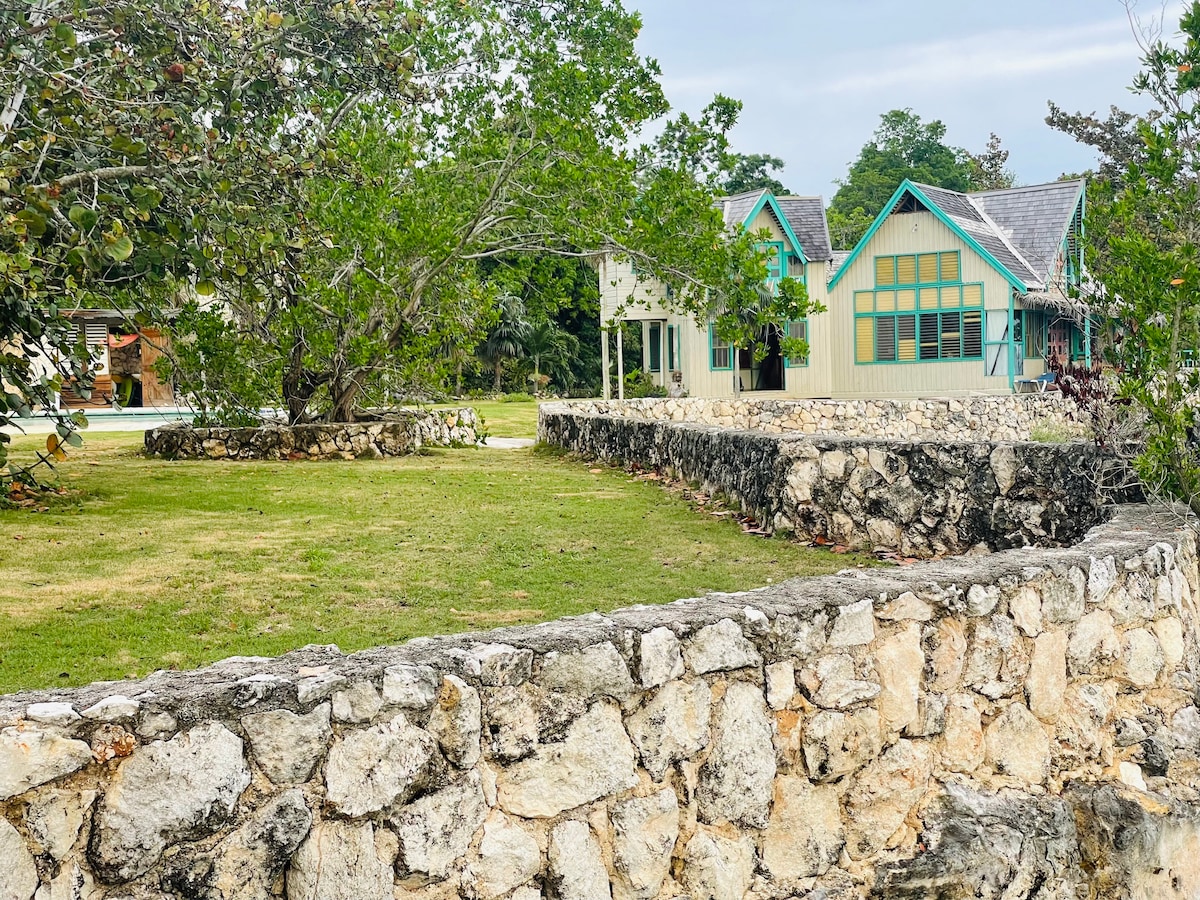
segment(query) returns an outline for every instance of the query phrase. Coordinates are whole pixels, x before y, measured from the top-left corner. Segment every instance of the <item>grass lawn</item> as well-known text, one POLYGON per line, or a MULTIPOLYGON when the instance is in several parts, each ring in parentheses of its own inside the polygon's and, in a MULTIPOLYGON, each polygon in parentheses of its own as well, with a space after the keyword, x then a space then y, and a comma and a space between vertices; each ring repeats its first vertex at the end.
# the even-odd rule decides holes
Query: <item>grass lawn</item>
MULTIPOLYGON (((482 629, 640 603, 664 602, 713 590, 749 589, 797 575, 833 572, 859 560, 743 534, 735 524, 703 514, 651 482, 534 451, 457 450, 389 461, 286 463, 170 462, 140 457, 140 433, 87 435, 85 447, 60 466, 63 482, 84 492, 83 502, 42 512, 0 509, 0 692, 139 676, 159 668, 196 666, 233 654, 275 655, 308 643, 335 643, 348 651, 434 633, 482 629)), ((32 449, 34 438, 17 438, 16 449, 32 449)))
POLYGON ((536 438, 538 402, 533 400, 506 402, 494 400, 465 400, 459 403, 439 404, 439 408, 460 407, 473 407, 483 419, 486 429, 490 435, 497 437, 512 438, 536 438))

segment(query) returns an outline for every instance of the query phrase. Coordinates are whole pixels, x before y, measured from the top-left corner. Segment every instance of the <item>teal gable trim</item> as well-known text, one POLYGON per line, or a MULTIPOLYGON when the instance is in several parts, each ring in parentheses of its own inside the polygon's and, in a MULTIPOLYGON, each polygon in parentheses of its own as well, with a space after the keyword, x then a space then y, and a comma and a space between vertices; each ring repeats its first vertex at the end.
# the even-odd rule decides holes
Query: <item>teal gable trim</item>
POLYGON ((893 195, 875 221, 830 283, 828 289, 832 291, 857 260, 903 196, 909 192, 917 199, 973 251, 1005 278, 1012 288, 1022 293, 1027 290, 1026 286, 993 256, 957 225, 935 204, 928 199, 915 184, 906 179, 893 195))
POLYGON ((770 206, 776 217, 785 235, 791 243, 796 254, 806 266, 809 262, 800 243, 774 197, 770 192, 765 192, 758 202, 741 224, 743 228, 748 229, 751 223, 766 206, 770 206))

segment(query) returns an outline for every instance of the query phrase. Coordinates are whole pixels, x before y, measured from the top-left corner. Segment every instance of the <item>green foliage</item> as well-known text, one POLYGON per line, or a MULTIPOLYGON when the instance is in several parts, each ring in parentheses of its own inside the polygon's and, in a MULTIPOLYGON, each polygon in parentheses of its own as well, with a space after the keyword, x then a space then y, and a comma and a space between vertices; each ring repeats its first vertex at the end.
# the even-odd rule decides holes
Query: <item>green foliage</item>
POLYGON ((1096 312, 1112 323, 1114 335, 1108 355, 1117 368, 1119 393, 1145 415, 1144 450, 1134 462, 1145 487, 1156 495, 1185 502, 1200 514, 1200 447, 1197 410, 1200 403, 1200 369, 1194 365, 1200 344, 1200 2, 1190 3, 1181 21, 1182 42, 1176 46, 1157 40, 1144 46, 1143 68, 1132 89, 1152 101, 1154 112, 1137 123, 1143 147, 1131 157, 1119 183, 1111 185, 1111 197, 1100 204, 1088 233, 1094 235, 1088 258, 1092 273, 1104 290, 1089 298, 1096 312))
POLYGON ((628 399, 655 398, 665 398, 668 393, 666 388, 655 384, 650 374, 636 369, 626 374, 624 379, 625 387, 624 395, 628 399))
POLYGON ((725 175, 722 187, 725 193, 732 195, 755 190, 765 189, 778 196, 788 195, 792 193, 775 177, 775 173, 782 171, 785 166, 784 160, 774 156, 763 154, 730 154, 723 164, 725 175))
POLYGON ((841 181, 828 211, 831 234, 837 247, 850 248, 856 244, 904 179, 958 191, 966 191, 972 188, 973 164, 970 155, 963 149, 945 145, 946 126, 939 120, 924 123, 910 108, 885 113, 871 141, 864 146, 845 179, 841 181))
POLYGON ((971 170, 970 181, 970 191, 1006 190, 1017 186, 1016 174, 1006 167, 1011 152, 1003 148, 1001 138, 992 132, 985 150, 978 154, 968 154, 968 162, 971 170))

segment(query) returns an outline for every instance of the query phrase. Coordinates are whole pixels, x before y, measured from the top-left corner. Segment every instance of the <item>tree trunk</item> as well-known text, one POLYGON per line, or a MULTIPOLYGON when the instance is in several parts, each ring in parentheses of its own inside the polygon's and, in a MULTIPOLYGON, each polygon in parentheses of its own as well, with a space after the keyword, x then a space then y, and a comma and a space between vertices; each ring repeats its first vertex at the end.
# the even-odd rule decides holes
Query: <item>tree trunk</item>
POLYGON ((355 421, 355 416, 357 408, 357 398, 361 390, 357 381, 351 380, 344 385, 332 386, 330 392, 333 400, 333 404, 330 414, 330 422, 347 423, 355 421))
POLYGON ((499 393, 502 388, 502 370, 503 360, 501 357, 497 357, 494 364, 494 372, 493 393, 499 393))
POLYGON ((303 339, 298 328, 294 328, 292 345, 289 355, 289 362, 283 374, 283 395, 288 411, 288 425, 298 425, 304 418, 306 409, 314 391, 311 379, 307 378, 303 363, 304 347, 303 339))

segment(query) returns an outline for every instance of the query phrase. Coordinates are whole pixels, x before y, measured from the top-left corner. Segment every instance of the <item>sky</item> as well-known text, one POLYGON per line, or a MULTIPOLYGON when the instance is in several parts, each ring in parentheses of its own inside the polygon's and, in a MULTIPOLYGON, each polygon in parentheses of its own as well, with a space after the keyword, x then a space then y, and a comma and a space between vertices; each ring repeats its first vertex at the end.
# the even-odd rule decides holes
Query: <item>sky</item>
MULTIPOLYGON (((659 61, 668 100, 675 109, 697 114, 717 92, 742 100, 745 107, 732 137, 734 151, 775 155, 787 163, 780 180, 794 193, 830 197, 887 110, 909 107, 925 121, 939 119, 947 125, 946 143, 975 152, 983 150, 992 131, 1001 137, 1020 184, 1037 184, 1094 166, 1094 152, 1044 124, 1049 99, 1070 112, 1106 112, 1111 104, 1139 112, 1145 104, 1127 88, 1139 69, 1139 48, 1122 0, 739 0, 626 0, 644 18, 638 49, 659 61)), ((1163 17, 1162 0, 1138 0, 1134 12, 1144 24, 1163 17)), ((1177 31, 1181 2, 1167 0, 1167 35, 1177 31)))

